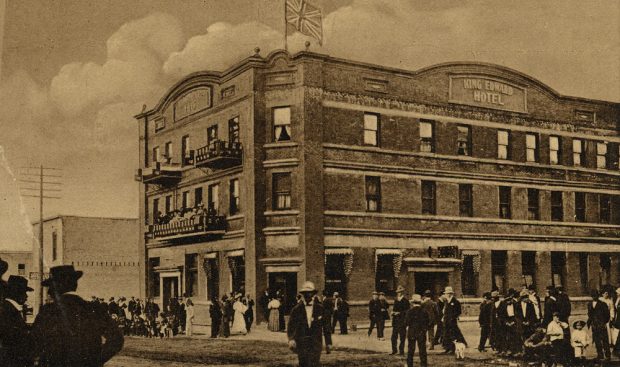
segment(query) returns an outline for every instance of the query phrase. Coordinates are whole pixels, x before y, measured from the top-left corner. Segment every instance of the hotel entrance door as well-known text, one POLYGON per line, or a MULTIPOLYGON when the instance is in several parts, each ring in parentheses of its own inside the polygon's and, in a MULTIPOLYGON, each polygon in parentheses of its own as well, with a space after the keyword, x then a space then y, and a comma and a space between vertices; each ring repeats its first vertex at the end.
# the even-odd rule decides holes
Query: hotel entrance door
POLYGON ((430 290, 433 294, 434 297, 438 297, 444 289, 448 284, 448 272, 420 272, 416 271, 414 275, 415 293, 422 295, 425 290, 430 290))
POLYGON ((167 309, 167 307, 171 298, 179 298, 179 278, 176 276, 172 276, 170 277, 162 277, 162 300, 163 310, 167 309))
POLYGON ((269 288, 274 295, 278 290, 283 297, 282 301, 284 309, 284 313, 288 315, 293 306, 296 304, 297 288, 297 272, 278 272, 276 273, 269 273, 269 288))

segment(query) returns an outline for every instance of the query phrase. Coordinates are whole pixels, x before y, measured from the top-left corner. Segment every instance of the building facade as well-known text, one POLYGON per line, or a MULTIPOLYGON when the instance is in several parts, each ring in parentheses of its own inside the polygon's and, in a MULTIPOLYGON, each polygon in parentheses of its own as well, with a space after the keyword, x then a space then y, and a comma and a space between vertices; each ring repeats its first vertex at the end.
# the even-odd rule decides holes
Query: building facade
MULTIPOLYGON (((49 218, 43 220, 43 255, 44 277, 48 274, 51 267, 59 265, 72 265, 84 273, 79 282, 77 292, 82 298, 89 299, 93 296, 104 298, 124 296, 140 296, 140 262, 137 232, 139 228, 137 218, 109 218, 74 216, 62 216, 49 218)), ((33 231, 38 239, 39 227, 38 222, 33 224, 33 231)), ((33 271, 38 271, 38 251, 35 251, 35 267, 33 271)), ((35 281, 33 288, 39 287, 40 281, 35 281)), ((38 249, 35 243, 34 248, 38 249)))
POLYGON ((0 259, 8 263, 8 268, 6 272, 3 277, 5 281, 12 275, 25 277, 28 278, 30 277, 30 272, 34 271, 32 265, 33 264, 32 257, 32 251, 0 250, 0 259))
POLYGON ((454 287, 458 296, 476 300, 485 291, 533 285, 541 290, 548 285, 564 286, 572 296, 582 296, 591 288, 620 283, 620 173, 618 166, 620 135, 620 104, 563 96, 533 78, 502 66, 479 63, 450 63, 409 71, 350 61, 309 52, 294 55, 279 50, 263 58, 258 53, 222 72, 202 72, 189 75, 171 88, 154 108, 136 116, 140 126, 140 221, 144 226, 143 244, 145 292, 162 301, 185 293, 197 300, 199 317, 206 321, 207 301, 234 290, 257 296, 266 288, 282 290, 290 307, 301 282, 313 280, 319 288, 342 293, 354 307, 354 317, 363 317, 369 295, 375 288, 391 296, 400 283, 410 292, 438 291, 448 284, 454 287))

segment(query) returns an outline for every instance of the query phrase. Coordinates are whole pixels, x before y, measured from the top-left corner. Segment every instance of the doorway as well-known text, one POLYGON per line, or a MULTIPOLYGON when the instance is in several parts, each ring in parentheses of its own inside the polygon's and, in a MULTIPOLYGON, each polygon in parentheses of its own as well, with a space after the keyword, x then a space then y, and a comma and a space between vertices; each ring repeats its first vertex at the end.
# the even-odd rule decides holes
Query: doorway
POLYGON ((415 272, 414 275, 415 293, 422 295, 425 290, 430 290, 434 297, 438 297, 444 289, 448 285, 449 281, 447 272, 415 272))
POLYGON ((285 315, 288 315, 293 307, 296 303, 297 289, 297 273, 293 272, 279 272, 275 273, 269 273, 269 288, 274 296, 278 290, 282 296, 282 302, 285 315))
POLYGON ((162 277, 162 286, 163 290, 162 295, 162 301, 163 309, 166 310, 168 305, 171 298, 179 298, 179 280, 177 276, 171 277, 162 277))

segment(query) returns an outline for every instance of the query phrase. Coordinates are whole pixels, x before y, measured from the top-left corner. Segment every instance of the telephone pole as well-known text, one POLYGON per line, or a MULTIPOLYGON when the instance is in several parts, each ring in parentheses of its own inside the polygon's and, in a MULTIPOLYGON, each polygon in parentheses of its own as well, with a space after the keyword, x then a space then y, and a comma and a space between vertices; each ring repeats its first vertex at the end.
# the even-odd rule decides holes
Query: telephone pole
POLYGON ((39 291, 37 295, 39 309, 44 302, 44 295, 43 288, 40 284, 44 277, 43 254, 43 213, 44 199, 60 199, 62 170, 57 168, 47 167, 41 165, 38 167, 20 167, 20 177, 19 182, 26 186, 20 186, 20 196, 27 197, 39 198, 39 204, 38 263, 38 269, 39 291))

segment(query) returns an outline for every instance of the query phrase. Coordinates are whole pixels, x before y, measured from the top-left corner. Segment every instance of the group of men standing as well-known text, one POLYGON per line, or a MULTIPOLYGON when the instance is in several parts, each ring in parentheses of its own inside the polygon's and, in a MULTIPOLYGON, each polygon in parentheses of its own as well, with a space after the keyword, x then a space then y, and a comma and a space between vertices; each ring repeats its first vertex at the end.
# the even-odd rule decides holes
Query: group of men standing
POLYGON ((76 271, 70 264, 50 268, 50 277, 41 283, 43 287, 48 287, 48 293, 52 301, 42 306, 31 328, 27 326, 22 309, 28 297, 27 293, 34 290, 28 286, 28 279, 18 276, 10 276, 6 283, 1 277, 7 270, 8 264, 0 259, 0 367, 26 367, 33 366, 36 360, 39 366, 58 367, 100 367, 120 351, 123 345, 123 335, 110 316, 76 294, 78 279, 83 275, 81 271, 76 271))

